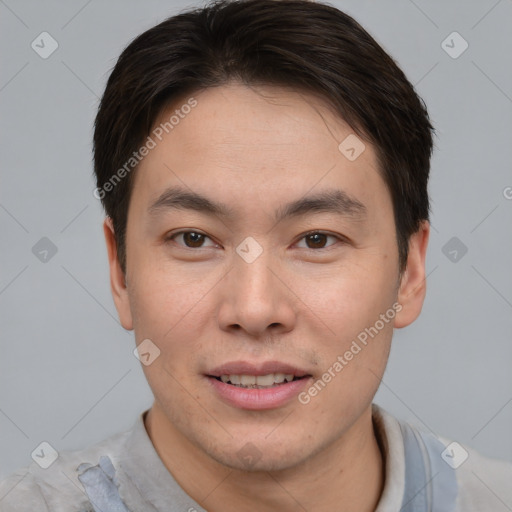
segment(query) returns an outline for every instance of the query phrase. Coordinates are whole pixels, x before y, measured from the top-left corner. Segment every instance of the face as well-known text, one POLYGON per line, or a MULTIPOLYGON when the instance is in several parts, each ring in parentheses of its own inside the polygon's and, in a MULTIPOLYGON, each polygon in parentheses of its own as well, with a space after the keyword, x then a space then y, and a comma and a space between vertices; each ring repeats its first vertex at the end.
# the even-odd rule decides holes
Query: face
MULTIPOLYGON (((108 239, 114 297, 124 327, 135 331, 137 344, 148 338, 161 354, 143 369, 155 397, 155 405, 173 433, 215 461, 234 468, 247 469, 248 455, 253 469, 277 470, 294 467, 337 442, 365 418, 386 365, 394 323, 408 324, 420 309, 407 303, 398 271, 398 254, 391 196, 379 172, 373 147, 355 138, 354 131, 316 98, 276 87, 251 88, 233 84, 194 94, 195 107, 182 109, 179 122, 161 135, 137 168, 128 215, 126 285, 120 278, 112 238, 108 239)), ((191 98, 186 97, 158 119, 156 128, 191 98)), ((422 267, 426 237, 411 256, 422 267)), ((421 282, 421 271, 410 271, 406 277, 421 282)))

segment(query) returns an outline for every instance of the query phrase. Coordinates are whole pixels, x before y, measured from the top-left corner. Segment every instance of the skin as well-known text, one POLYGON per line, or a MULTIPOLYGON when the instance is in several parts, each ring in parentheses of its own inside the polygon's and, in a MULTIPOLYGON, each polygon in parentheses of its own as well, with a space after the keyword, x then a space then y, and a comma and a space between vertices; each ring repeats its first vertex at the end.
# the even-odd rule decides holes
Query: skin
MULTIPOLYGON (((134 330, 137 343, 148 338, 161 350, 160 356, 143 369, 156 399, 145 419, 146 428, 161 460, 186 492, 209 511, 373 511, 377 505, 383 488, 383 459, 373 431, 370 406, 387 364, 393 329, 409 325, 420 313, 425 294, 425 257, 429 233, 427 221, 411 238, 406 272, 400 275, 391 195, 379 173, 374 150, 370 143, 356 161, 349 161, 337 147, 353 130, 316 97, 277 87, 250 87, 234 83, 193 94, 198 105, 144 158, 136 172, 128 215, 126 277, 119 266, 112 224, 107 217, 104 224, 113 296, 123 328, 134 330), (204 373, 227 361, 283 361, 306 370, 316 381, 350 346, 359 333, 376 322, 397 301, 403 309, 305 406, 295 399, 275 410, 251 411, 229 406, 214 393, 204 373), (291 201, 325 189, 341 189, 367 207, 363 219, 323 212, 312 212, 275 223, 274 210, 291 201), (170 209, 151 217, 147 209, 167 187, 178 185, 230 206, 234 216, 227 218, 193 211, 170 209), (234 251, 247 236, 255 238, 264 252, 249 264, 234 251), (257 448, 260 459, 250 468, 237 453, 249 442, 257 448), (168 238, 182 229, 206 234, 204 239, 182 237, 168 238), (312 229, 328 233, 314 244, 303 236, 312 229)), ((156 126, 187 100, 188 96, 161 115, 156 126)))

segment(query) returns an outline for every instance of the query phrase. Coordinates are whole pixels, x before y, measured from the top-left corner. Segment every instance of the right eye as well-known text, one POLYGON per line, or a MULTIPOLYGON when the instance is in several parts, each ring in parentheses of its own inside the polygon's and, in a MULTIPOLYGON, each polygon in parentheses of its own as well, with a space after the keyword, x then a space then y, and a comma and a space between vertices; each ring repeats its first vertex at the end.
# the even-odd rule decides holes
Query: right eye
MULTIPOLYGON (((166 241, 172 240, 175 241, 181 237, 182 243, 177 242, 180 246, 191 249, 198 248, 202 248, 205 246, 203 244, 206 239, 211 240, 209 237, 204 234, 197 231, 188 230, 186 231, 181 231, 173 234, 167 237, 166 241)), ((215 246, 216 244, 212 245, 215 246)))

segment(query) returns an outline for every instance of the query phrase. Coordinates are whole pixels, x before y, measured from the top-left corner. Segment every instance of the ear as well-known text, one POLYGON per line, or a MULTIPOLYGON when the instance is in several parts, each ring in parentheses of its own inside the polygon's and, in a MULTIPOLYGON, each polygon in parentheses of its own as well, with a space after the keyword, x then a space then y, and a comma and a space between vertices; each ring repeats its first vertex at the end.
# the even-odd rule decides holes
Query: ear
POLYGON ((113 298, 120 320, 122 326, 127 330, 133 330, 133 321, 130 306, 128 292, 125 280, 125 276, 118 261, 117 245, 111 217, 106 217, 103 223, 103 227, 107 250, 110 270, 110 285, 113 298))
POLYGON ((430 226, 427 221, 423 221, 418 231, 411 236, 409 242, 409 248, 406 268, 401 277, 398 295, 398 301, 402 308, 397 314, 395 318, 395 328, 402 328, 407 326, 414 322, 419 315, 423 305, 426 293, 426 283, 425 260, 430 231, 430 226))

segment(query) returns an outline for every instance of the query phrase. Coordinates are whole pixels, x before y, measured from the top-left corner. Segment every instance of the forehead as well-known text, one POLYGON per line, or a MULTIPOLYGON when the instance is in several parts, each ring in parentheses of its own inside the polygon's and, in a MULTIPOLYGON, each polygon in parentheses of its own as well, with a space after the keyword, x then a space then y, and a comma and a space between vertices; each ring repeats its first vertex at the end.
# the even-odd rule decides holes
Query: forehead
POLYGON ((277 155, 297 160, 308 154, 312 156, 306 160, 319 159, 319 152, 328 149, 327 155, 338 155, 338 144, 354 131, 340 116, 334 113, 324 100, 307 93, 274 86, 246 86, 235 83, 205 90, 193 96, 197 106, 187 115, 176 116, 185 107, 191 96, 183 96, 162 112, 155 123, 155 128, 164 127, 170 119, 174 123, 179 122, 167 133, 163 134, 164 138, 172 133, 188 149, 192 148, 201 150, 201 154, 219 154, 225 159, 228 153, 238 158, 240 152, 250 151, 264 161, 266 152, 270 160, 275 160, 277 155), (224 150, 229 145, 229 151, 224 150))
POLYGON ((314 188, 339 187, 363 203, 376 194, 389 195, 379 171, 373 146, 356 136, 352 128, 319 99, 308 94, 270 86, 250 87, 237 84, 231 84, 183 96, 162 112, 153 126, 152 136, 156 144, 139 165, 136 173, 134 189, 146 199, 146 203, 153 202, 162 191, 175 183, 206 196, 210 193, 223 197, 225 203, 239 202, 248 204, 255 199, 266 204, 274 198, 298 198, 314 188), (183 107, 190 104, 196 103, 193 108, 183 107))

